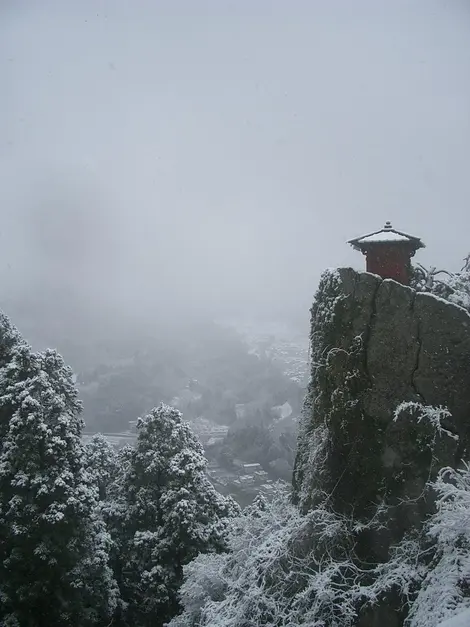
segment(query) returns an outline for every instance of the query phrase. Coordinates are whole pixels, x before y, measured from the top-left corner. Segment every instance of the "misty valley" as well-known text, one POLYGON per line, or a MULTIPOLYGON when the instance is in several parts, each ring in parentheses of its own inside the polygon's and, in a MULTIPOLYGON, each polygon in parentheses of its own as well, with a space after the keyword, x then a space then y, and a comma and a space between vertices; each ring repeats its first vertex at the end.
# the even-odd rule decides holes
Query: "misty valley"
MULTIPOLYGON (((294 463, 298 419, 307 380, 307 341, 294 331, 275 330, 273 334, 255 334, 249 325, 232 323, 210 323, 179 329, 178 335, 163 339, 142 338, 120 344, 119 338, 102 347, 102 361, 76 373, 76 385, 84 404, 85 438, 96 432, 105 433, 110 442, 122 445, 134 438, 137 417, 142 416, 163 401, 180 410, 202 443, 209 463, 209 476, 217 489, 232 496, 243 505, 249 504, 261 489, 268 493, 273 490, 276 480, 290 482, 294 463)), ((82 354, 75 355, 78 362, 86 362, 82 344, 82 354)))
MULTIPOLYGON (((210 466, 209 474, 217 489, 232 495, 244 505, 251 502, 262 486, 269 491, 277 480, 290 482, 294 461, 298 420, 307 381, 308 344, 305 334, 285 324, 201 320, 173 326, 161 322, 141 336, 137 327, 121 325, 118 330, 96 331, 78 338, 77 329, 59 330, 50 312, 40 321, 39 308, 36 303, 36 326, 32 326, 28 308, 12 303, 10 311, 21 327, 28 330, 28 338, 37 349, 55 345, 74 370, 74 380, 83 403, 84 435, 85 442, 94 433, 103 433, 113 445, 121 446, 135 439, 137 419, 162 402, 178 408, 203 443, 210 466), (248 472, 245 464, 255 464, 256 474, 248 472)), ((64 302, 60 312, 71 318, 70 307, 64 302)), ((98 324, 91 318, 87 324, 98 324)))

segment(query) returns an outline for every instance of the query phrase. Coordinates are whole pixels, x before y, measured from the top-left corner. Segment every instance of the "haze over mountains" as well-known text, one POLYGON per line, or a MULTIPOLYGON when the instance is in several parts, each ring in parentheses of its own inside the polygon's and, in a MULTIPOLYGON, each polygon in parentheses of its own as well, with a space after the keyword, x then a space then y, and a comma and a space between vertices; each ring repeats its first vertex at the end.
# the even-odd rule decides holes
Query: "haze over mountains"
POLYGON ((171 2, 84 1, 72 3, 5 0, 0 8, 0 70, 4 96, 0 105, 0 176, 2 305, 7 297, 21 297, 29 311, 46 305, 52 329, 68 324, 68 333, 81 337, 97 326, 99 335, 118 319, 131 327, 198 317, 258 317, 271 320, 295 319, 305 333, 310 302, 322 268, 363 263, 344 243, 347 239, 382 226, 386 219, 424 239, 428 247, 419 258, 454 269, 467 251, 469 182, 464 164, 470 161, 468 6, 467 2, 362 2, 241 4, 211 0, 171 2))

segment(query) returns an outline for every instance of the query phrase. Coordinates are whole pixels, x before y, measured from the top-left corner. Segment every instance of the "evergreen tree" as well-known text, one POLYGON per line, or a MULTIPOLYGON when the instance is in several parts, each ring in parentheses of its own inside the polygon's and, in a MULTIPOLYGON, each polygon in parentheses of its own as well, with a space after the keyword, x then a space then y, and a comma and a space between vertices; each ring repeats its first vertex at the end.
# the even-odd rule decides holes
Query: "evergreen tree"
POLYGON ((178 410, 162 404, 138 422, 139 436, 124 479, 124 508, 122 501, 120 511, 125 516, 121 529, 121 592, 124 600, 128 603, 127 624, 132 626, 161 625, 178 611, 178 588, 182 581, 183 567, 201 552, 218 552, 226 549, 226 536, 229 519, 239 511, 233 500, 217 493, 205 475, 206 462, 201 445, 178 410))
POLYGON ((101 501, 106 500, 109 495, 109 491, 111 486, 118 476, 119 472, 119 455, 113 447, 102 434, 95 434, 85 448, 85 464, 91 478, 99 493, 99 497, 101 501))
MULTIPOLYGON (((125 553, 126 541, 126 532, 128 525, 128 505, 124 488, 124 482, 130 468, 133 451, 133 447, 126 445, 117 452, 114 460, 116 464, 112 480, 106 486, 106 494, 100 505, 101 512, 111 539, 109 554, 111 568, 118 583, 122 588, 123 577, 123 557, 125 553)), ((127 603, 121 597, 115 612, 115 625, 126 625, 126 615, 127 603)), ((104 478, 100 468, 96 466, 96 477, 104 478)), ((107 473, 103 480, 107 481, 109 477, 107 473)), ((111 460, 107 455, 104 459, 111 460)), ((94 461, 98 461, 96 456, 94 461)))
POLYGON ((117 604, 117 590, 107 562, 109 538, 96 510, 97 495, 84 468, 83 449, 80 440, 83 425, 79 415, 80 405, 70 372, 56 352, 34 353, 2 314, 0 323, 0 625, 34 627, 65 625, 97 625, 109 620, 117 604))

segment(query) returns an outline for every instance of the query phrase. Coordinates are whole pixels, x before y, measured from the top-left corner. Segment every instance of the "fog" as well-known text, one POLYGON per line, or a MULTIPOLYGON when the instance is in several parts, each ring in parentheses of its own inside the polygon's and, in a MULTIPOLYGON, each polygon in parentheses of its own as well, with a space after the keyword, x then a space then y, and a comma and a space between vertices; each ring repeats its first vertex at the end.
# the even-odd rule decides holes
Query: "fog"
POLYGON ((65 294, 78 321, 87 312, 117 315, 139 322, 197 316, 256 316, 283 319, 305 317, 321 272, 325 267, 348 265, 363 268, 363 258, 344 243, 350 238, 381 228, 385 220, 423 239, 428 247, 418 255, 421 262, 456 270, 470 248, 470 7, 467 1, 335 0, 324 1, 132 0, 21 1, 3 0, 0 6, 0 212, 0 274, 4 301, 24 295, 49 299, 53 308, 65 294))

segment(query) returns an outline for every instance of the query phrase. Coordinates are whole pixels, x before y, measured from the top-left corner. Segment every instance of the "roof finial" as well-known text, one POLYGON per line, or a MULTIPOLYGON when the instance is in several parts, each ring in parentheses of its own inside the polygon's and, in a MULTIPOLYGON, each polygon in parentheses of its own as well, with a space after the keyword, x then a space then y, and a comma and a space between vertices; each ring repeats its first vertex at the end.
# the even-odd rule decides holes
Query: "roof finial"
POLYGON ((389 230, 392 229, 392 225, 390 221, 386 221, 384 228, 385 229, 389 230))

